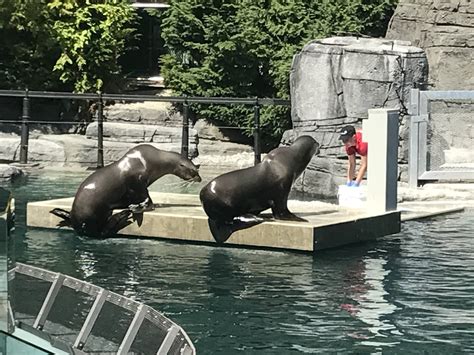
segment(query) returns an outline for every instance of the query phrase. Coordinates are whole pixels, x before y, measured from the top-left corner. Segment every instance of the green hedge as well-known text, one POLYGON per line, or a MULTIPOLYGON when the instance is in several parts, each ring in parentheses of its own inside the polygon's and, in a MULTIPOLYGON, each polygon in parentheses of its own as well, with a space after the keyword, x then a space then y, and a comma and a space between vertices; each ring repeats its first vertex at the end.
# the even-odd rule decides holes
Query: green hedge
MULTIPOLYGON (((202 96, 257 97, 289 98, 289 72, 293 56, 310 40, 339 34, 364 34, 372 36, 383 36, 389 19, 396 4, 396 0, 375 0, 371 1, 355 0, 230 0, 223 1, 209 0, 171 0, 163 19, 163 35, 169 54, 162 58, 162 72, 167 86, 171 88, 179 95, 202 96)), ((251 133, 252 107, 195 105, 192 110, 200 117, 239 127, 245 127, 247 133, 251 133)), ((290 128, 289 108, 273 107, 262 110, 262 119, 266 141, 277 142, 284 130, 290 128)))

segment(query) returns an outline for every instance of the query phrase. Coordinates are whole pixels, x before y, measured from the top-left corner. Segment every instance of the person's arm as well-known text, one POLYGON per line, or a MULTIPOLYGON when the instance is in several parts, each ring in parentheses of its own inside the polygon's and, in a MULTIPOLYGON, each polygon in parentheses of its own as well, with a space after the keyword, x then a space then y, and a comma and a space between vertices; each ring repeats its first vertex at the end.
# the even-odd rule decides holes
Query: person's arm
POLYGON ((353 154, 348 156, 348 161, 347 178, 347 182, 352 182, 355 176, 356 157, 355 154, 353 154))
POLYGON ((356 185, 360 185, 361 182, 366 172, 367 168, 367 156, 361 156, 361 163, 360 168, 355 181, 356 185))

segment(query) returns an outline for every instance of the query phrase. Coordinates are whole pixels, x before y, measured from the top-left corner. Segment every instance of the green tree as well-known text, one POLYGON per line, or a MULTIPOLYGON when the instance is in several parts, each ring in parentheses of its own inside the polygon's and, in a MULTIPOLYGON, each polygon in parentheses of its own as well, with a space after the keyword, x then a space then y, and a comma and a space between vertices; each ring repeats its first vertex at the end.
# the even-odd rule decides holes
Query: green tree
POLYGON ((51 18, 46 6, 46 1, 0 0, 0 86, 4 89, 22 89, 26 88, 47 90, 57 87, 59 80, 59 73, 52 73, 52 69, 61 52, 57 42, 51 35, 51 18))
POLYGON ((4 88, 20 89, 26 87, 43 90, 72 90, 79 92, 102 90, 115 91, 122 77, 118 59, 127 49, 127 40, 133 36, 136 13, 127 0, 96 1, 92 0, 0 0, 0 76, 0 85, 4 88))
MULTIPOLYGON (((310 40, 337 34, 351 33, 378 36, 384 33, 387 22, 396 4, 396 0, 232 0, 225 1, 210 0, 172 0, 163 20, 163 34, 169 53, 162 58, 162 71, 166 84, 179 95, 249 97, 268 97, 289 98, 289 73, 293 56, 310 40)), ((192 108, 201 117, 240 127, 247 127, 247 133, 251 133, 252 107, 197 105, 192 108)), ((264 132, 269 139, 278 142, 280 136, 290 125, 289 109, 284 107, 270 107, 263 110, 262 117, 264 132)))
POLYGON ((116 91, 116 86, 122 77, 118 59, 126 51, 126 42, 134 33, 134 22, 137 16, 128 1, 122 0, 96 1, 61 0, 55 0, 48 3, 47 8, 54 13, 56 19, 52 27, 52 35, 57 39, 62 53, 57 60, 53 69, 61 73, 60 80, 67 83, 73 83, 75 92, 83 92, 101 90, 116 91))

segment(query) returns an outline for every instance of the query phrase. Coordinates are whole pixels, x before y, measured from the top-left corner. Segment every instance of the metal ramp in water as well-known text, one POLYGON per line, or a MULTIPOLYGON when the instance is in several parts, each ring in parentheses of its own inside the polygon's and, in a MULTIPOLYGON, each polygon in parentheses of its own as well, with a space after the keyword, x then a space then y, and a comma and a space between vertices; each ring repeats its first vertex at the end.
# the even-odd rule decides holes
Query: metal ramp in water
POLYGON ((197 351, 188 336, 182 328, 159 312, 144 304, 84 281, 59 273, 20 263, 16 263, 15 267, 9 271, 9 280, 13 287, 9 288, 14 292, 11 298, 12 309, 11 313, 17 327, 49 341, 55 347, 71 354, 121 354, 194 355, 197 351))

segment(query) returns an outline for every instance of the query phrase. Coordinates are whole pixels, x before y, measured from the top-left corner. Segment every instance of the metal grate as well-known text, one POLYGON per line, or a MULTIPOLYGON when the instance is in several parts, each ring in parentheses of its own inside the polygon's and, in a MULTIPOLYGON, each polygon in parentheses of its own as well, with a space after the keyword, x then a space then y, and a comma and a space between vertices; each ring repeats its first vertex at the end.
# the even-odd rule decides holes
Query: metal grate
POLYGON ((16 267, 9 271, 9 277, 13 286, 12 309, 17 326, 50 340, 55 346, 70 350, 78 354, 96 353, 119 354, 167 354, 192 355, 196 353, 194 346, 183 329, 162 314, 146 305, 91 284, 68 276, 17 262, 16 267))
POLYGON ((445 180, 468 181, 474 180, 474 152, 472 148, 474 141, 474 91, 420 91, 414 88, 411 92, 410 107, 410 137, 409 170, 409 184, 416 187, 420 181, 445 180))
POLYGON ((439 170, 452 171, 458 169, 474 170, 474 154, 472 148, 474 141, 474 97, 473 100, 454 101, 440 100, 430 102, 430 119, 428 127, 428 142, 427 144, 428 154, 427 171, 439 170))

